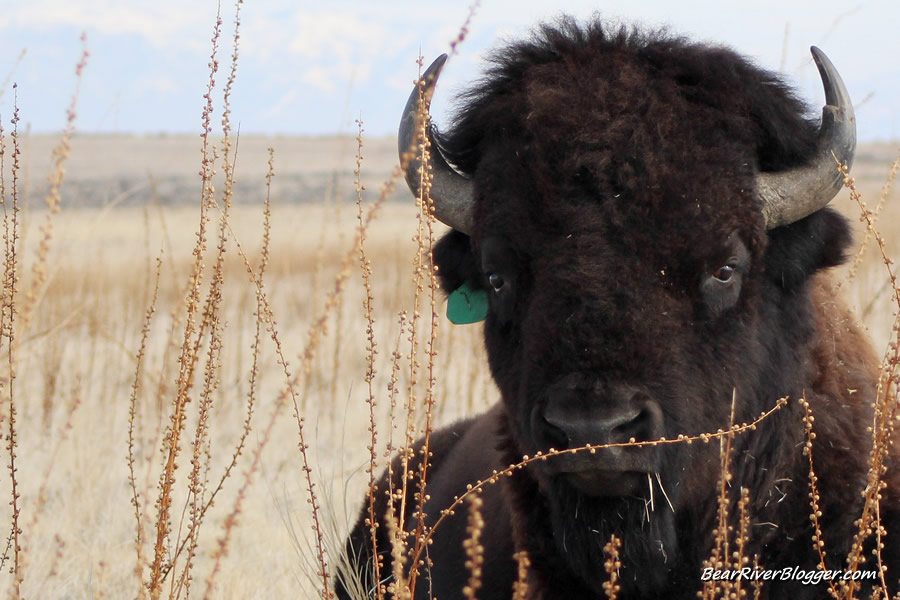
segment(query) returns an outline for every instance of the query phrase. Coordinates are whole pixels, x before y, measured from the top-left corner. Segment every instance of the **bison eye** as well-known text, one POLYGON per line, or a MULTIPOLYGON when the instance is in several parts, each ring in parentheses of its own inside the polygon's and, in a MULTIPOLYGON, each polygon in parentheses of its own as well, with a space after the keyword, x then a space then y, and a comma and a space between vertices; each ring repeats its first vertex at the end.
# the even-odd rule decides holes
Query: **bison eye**
POLYGON ((504 286, 504 280, 502 276, 496 273, 490 273, 488 276, 488 281, 491 287, 497 292, 504 286))
POLYGON ((730 281, 735 271, 735 267, 730 265, 726 265, 721 267, 713 273, 713 277, 718 281, 722 283, 726 283, 730 281))

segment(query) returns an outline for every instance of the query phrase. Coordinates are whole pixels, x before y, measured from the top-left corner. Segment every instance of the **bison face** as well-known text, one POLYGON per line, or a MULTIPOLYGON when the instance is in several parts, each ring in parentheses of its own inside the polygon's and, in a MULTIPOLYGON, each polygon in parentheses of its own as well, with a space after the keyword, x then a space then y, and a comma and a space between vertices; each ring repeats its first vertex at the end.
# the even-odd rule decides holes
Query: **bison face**
MULTIPOLYGON (((489 306, 484 333, 491 371, 500 389, 507 416, 507 459, 590 446, 608 446, 548 457, 518 476, 519 508, 532 514, 568 565, 588 583, 603 562, 602 547, 613 533, 624 539, 625 565, 655 566, 633 579, 649 591, 678 564, 684 551, 704 554, 706 548, 678 548, 679 531, 712 531, 699 515, 709 515, 720 470, 718 444, 638 444, 726 429, 733 421, 748 422, 786 395, 799 396, 809 378, 808 344, 813 331, 805 285, 812 272, 839 263, 849 235, 842 219, 823 207, 841 185, 833 157, 850 162, 855 144, 854 118, 842 82, 824 55, 815 51, 829 102, 819 130, 804 118, 802 107, 775 77, 750 65, 729 51, 701 46, 673 46, 671 39, 637 47, 623 34, 602 44, 548 39, 501 54, 483 86, 471 92, 452 132, 432 137, 435 213, 454 228, 434 249, 443 288, 450 292, 464 284, 487 295, 489 306)), ((734 471, 764 489, 779 473, 756 471, 753 457, 786 433, 777 416, 739 447, 734 471)), ((419 92, 413 92, 400 134, 401 152, 410 147, 419 92)), ((443 61, 426 71, 426 101, 443 61)))
MULTIPOLYGON (((512 447, 510 461, 556 449, 650 441, 727 428, 734 398, 738 398, 737 419, 747 420, 778 399, 774 391, 751 385, 762 377, 765 340, 761 339, 760 284, 764 231, 724 229, 736 225, 733 218, 723 219, 722 227, 681 227, 672 232, 667 221, 641 215, 642 236, 632 235, 638 223, 623 222, 618 199, 610 195, 607 203, 588 193, 576 200, 573 190, 562 196, 574 205, 535 221, 550 228, 519 237, 502 226, 508 205, 500 195, 483 203, 499 210, 482 236, 451 233, 435 248, 435 259, 447 290, 455 289, 464 277, 470 286, 487 292, 490 308, 483 328, 491 369, 506 406, 512 447), (724 232, 698 249, 684 252, 700 229, 719 229, 724 232)), ((536 463, 529 471, 544 499, 554 539, 589 572, 602 562, 600 549, 612 533, 628 540, 627 549, 639 563, 672 564, 677 553, 676 515, 698 500, 697 489, 713 490, 718 474, 718 445, 612 447, 561 455, 536 463), (584 531, 595 532, 586 547, 575 548, 585 541, 584 531)))
MULTIPOLYGON (((842 219, 827 210, 768 235, 763 228, 729 230, 718 225, 735 226, 733 215, 708 227, 700 223, 676 228, 649 216, 641 217, 642 235, 635 234, 638 223, 615 223, 620 212, 600 202, 592 209, 581 204, 565 227, 518 237, 502 229, 502 218, 480 236, 451 232, 435 247, 435 261, 447 292, 464 282, 488 294, 489 308, 483 332, 492 374, 500 389, 508 420, 508 462, 517 462, 522 456, 581 447, 651 441, 726 429, 732 421, 749 422, 785 395, 800 395, 796 382, 810 369, 802 352, 811 332, 803 290, 806 278, 817 269, 838 262, 849 235, 842 219)), ((719 477, 719 444, 621 446, 567 453, 533 464, 522 476, 535 482, 551 538, 586 582, 603 562, 602 547, 613 533, 625 541, 626 564, 654 565, 658 570, 642 579, 650 588, 676 568, 685 549, 679 547, 679 530, 712 531, 712 524, 696 522, 696 515, 714 514, 711 498, 719 477)), ((738 440, 739 471, 778 434, 766 422, 751 441, 738 440)))

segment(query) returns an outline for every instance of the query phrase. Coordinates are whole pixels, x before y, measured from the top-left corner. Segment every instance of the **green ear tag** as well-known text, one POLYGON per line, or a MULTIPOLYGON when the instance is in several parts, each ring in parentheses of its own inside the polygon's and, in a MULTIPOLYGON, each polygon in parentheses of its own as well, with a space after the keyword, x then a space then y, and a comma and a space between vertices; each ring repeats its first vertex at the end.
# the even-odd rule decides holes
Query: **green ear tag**
POLYGON ((482 289, 473 289, 466 281, 448 296, 447 309, 447 317, 453 324, 469 324, 484 320, 488 312, 488 296, 486 291, 482 289))

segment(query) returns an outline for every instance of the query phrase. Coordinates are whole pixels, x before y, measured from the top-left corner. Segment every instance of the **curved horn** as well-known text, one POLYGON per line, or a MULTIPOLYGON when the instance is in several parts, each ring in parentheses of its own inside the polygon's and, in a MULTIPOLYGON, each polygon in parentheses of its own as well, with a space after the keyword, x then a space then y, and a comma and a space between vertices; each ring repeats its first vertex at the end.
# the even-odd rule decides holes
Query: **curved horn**
MULTIPOLYGON (((426 130, 430 143, 430 170, 432 175, 430 196, 432 198, 435 218, 455 229, 470 235, 473 230, 474 185, 472 181, 459 174, 448 164, 434 140, 430 123, 426 130)), ((436 82, 447 58, 447 54, 442 54, 428 68, 410 94, 401 118, 398 135, 398 148, 401 164, 406 165, 404 173, 408 185, 414 196, 419 196, 421 156, 418 151, 417 134, 422 123, 418 120, 420 97, 425 101, 426 107, 422 114, 426 115, 436 82), (420 95, 419 85, 424 81, 424 87, 420 95)))
POLYGON ((852 104, 845 86, 836 68, 821 50, 813 46, 811 52, 822 79, 826 98, 818 140, 818 150, 813 163, 808 166, 775 173, 759 173, 756 178, 757 192, 762 202, 762 211, 766 221, 766 228, 770 229, 797 221, 822 208, 830 202, 843 186, 843 176, 839 170, 836 160, 849 168, 852 164, 856 146, 856 123, 852 104))

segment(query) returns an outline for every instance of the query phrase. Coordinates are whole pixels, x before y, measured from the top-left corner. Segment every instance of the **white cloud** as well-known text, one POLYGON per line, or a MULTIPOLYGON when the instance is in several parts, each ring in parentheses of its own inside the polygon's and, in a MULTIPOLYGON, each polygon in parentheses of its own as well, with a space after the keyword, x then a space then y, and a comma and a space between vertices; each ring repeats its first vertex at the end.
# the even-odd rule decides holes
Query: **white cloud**
MULTIPOLYGON (((288 107, 301 102, 311 107, 271 124, 273 130, 321 132, 324 124, 338 121, 333 112, 365 110, 368 130, 379 133, 394 130, 396 114, 384 99, 401 104, 410 90, 419 47, 427 62, 448 49, 466 18, 469 4, 407 0, 365 4, 360 0, 331 0, 315 8, 295 0, 250 0, 242 8, 238 90, 252 85, 242 109, 253 115, 288 114, 288 107)), ((498 44, 498 35, 511 39, 522 38, 539 21, 553 18, 564 10, 584 20, 599 7, 604 18, 620 18, 624 23, 671 24, 674 32, 729 45, 771 69, 781 65, 782 47, 787 46, 786 75, 814 105, 822 88, 808 58, 808 45, 819 44, 838 65, 855 99, 877 91, 860 117, 860 134, 896 129, 896 111, 900 70, 890 57, 896 55, 896 24, 900 19, 900 1, 874 6, 867 2, 858 11, 841 0, 758 0, 729 7, 727 12, 714 0, 645 0, 637 4, 630 0, 566 0, 561 9, 539 0, 484 0, 470 25, 469 34, 443 76, 438 106, 479 76, 485 51, 498 44), (783 38, 786 23, 792 26, 789 40, 783 38)), ((106 107, 120 90, 141 90, 133 100, 141 104, 158 93, 191 98, 189 107, 179 98, 163 110, 194 115, 197 106, 191 91, 205 87, 204 73, 218 0, 7 0, 0 21, 0 71, 7 72, 23 46, 30 53, 15 74, 18 82, 29 82, 36 97, 51 97, 56 91, 37 89, 46 82, 59 82, 58 65, 75 61, 72 41, 79 30, 87 30, 91 57, 85 89, 93 92, 100 107, 106 107)), ((234 8, 229 0, 223 0, 219 56, 223 70, 229 61, 234 8)), ((143 120, 122 127, 159 129, 180 121, 177 115, 159 115, 159 125, 143 120)), ((53 120, 55 113, 33 114, 36 126, 53 120)), ((154 112, 143 106, 135 114, 154 112)), ((31 102, 32 112, 44 106, 31 102)))
POLYGON ((301 81, 308 84, 321 91, 328 93, 332 93, 336 91, 336 86, 333 72, 329 69, 321 67, 312 67, 305 70, 301 76, 301 81))
POLYGON ((290 42, 291 36, 296 34, 294 28, 284 20, 272 15, 263 14, 250 16, 242 22, 241 54, 265 62, 273 61, 283 54, 285 49, 290 42))
POLYGON ((368 81, 377 62, 401 48, 403 36, 390 36, 387 24, 366 20, 363 16, 344 11, 291 9, 280 13, 247 16, 242 24, 241 55, 253 60, 265 69, 269 80, 301 80, 319 90, 331 93, 343 88, 352 82, 356 84, 368 81))
POLYGON ((378 48, 385 36, 384 24, 375 23, 364 23, 358 16, 335 12, 297 12, 294 18, 295 34, 287 47, 289 51, 309 59, 320 59, 328 56, 346 59, 359 55, 360 50, 364 48, 378 48))
POLYGON ((182 88, 175 79, 164 75, 150 75, 140 77, 134 87, 135 94, 153 93, 162 94, 176 94, 182 92, 182 88))
POLYGON ((278 98, 270 105, 262 109, 260 116, 264 119, 271 119, 280 117, 295 109, 300 93, 297 88, 292 88, 278 98))
POLYGON ((7 14, 0 28, 4 26, 45 30, 60 26, 71 26, 79 29, 94 30, 109 34, 137 34, 158 47, 184 41, 188 37, 180 35, 187 29, 212 25, 213 12, 210 7, 199 2, 177 2, 173 0, 160 0, 156 2, 123 2, 115 0, 32 0, 18 3, 7 14))

